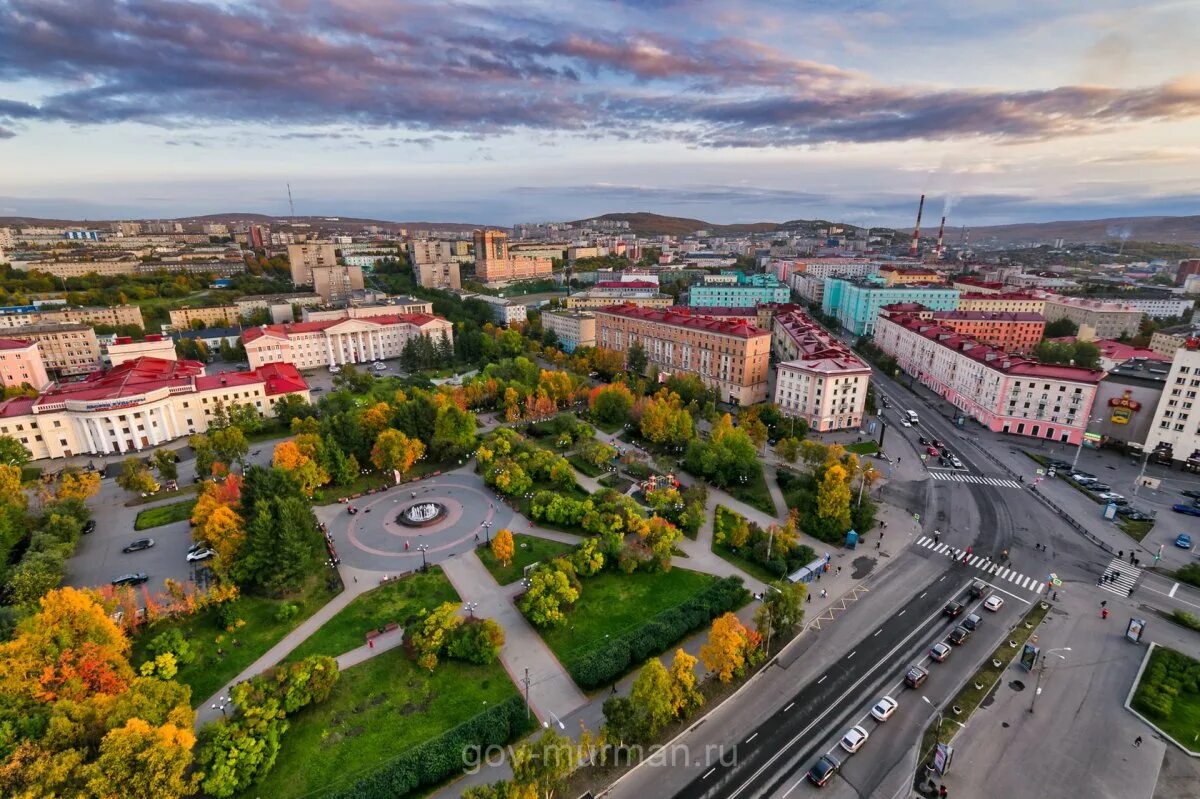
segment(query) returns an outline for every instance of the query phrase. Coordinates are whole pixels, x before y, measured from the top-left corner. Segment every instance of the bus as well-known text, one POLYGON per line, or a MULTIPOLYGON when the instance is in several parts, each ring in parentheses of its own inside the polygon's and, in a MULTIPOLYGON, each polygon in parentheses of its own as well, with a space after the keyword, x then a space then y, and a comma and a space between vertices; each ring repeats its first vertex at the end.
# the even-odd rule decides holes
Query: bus
POLYGON ((919 423, 918 415, 916 411, 910 410, 906 410, 906 416, 908 420, 911 424, 915 425, 919 423))

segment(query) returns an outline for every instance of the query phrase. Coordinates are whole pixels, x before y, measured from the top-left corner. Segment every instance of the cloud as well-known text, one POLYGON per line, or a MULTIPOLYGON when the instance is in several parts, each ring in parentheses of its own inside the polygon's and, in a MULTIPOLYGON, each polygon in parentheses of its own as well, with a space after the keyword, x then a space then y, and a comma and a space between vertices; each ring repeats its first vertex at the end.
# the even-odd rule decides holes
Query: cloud
MULTIPOLYGON (((1066 86, 1021 92, 990 88, 935 89, 887 85, 849 69, 800 57, 746 36, 708 35, 704 27, 667 25, 683 5, 639 2, 600 18, 544 12, 540 3, 513 3, 499 9, 450 2, 359 0, 264 0, 251 4, 212 4, 185 0, 0 0, 0 79, 42 87, 36 102, 0 99, 0 123, 50 121, 84 126, 136 122, 177 130, 221 124, 354 128, 347 141, 369 147, 364 130, 397 131, 388 146, 431 146, 450 137, 486 138, 516 131, 575 135, 589 139, 671 141, 704 148, 763 148, 832 143, 989 138, 1001 141, 1028 141, 1091 134, 1150 120, 1180 119, 1200 115, 1200 83, 1189 79, 1141 88, 1066 86)), ((281 132, 268 135, 336 139, 339 134, 281 132)))

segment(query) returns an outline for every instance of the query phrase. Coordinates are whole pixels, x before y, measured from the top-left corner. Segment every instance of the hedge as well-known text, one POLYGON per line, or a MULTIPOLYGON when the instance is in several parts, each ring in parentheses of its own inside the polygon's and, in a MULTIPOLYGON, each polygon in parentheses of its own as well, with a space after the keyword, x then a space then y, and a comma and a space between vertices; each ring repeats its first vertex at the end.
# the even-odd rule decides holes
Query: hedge
POLYGON ((413 792, 433 786, 460 772, 468 765, 464 754, 467 748, 503 745, 531 730, 535 723, 529 719, 521 696, 514 696, 502 703, 494 706, 440 735, 402 753, 381 768, 343 788, 328 794, 329 799, 398 799, 413 792))
POLYGON ((725 577, 675 608, 661 612, 637 630, 616 639, 568 664, 567 669, 580 689, 588 690, 607 684, 624 674, 630 667, 662 652, 689 634, 701 629, 717 616, 742 606, 750 598, 739 577, 725 577))

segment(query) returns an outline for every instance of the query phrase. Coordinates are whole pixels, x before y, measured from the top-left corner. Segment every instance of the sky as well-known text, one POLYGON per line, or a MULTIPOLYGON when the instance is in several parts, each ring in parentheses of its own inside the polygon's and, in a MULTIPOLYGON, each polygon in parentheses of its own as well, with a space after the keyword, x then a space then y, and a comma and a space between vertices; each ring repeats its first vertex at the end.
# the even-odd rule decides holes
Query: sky
POLYGON ((950 226, 1200 212, 1200 1, 1030 0, 724 0, 256 0, 0 0, 0 214, 74 218, 159 218, 239 211, 286 215, 289 182, 298 214, 497 224, 572 219, 619 211, 649 211, 722 223, 822 218, 862 225, 911 226, 919 194, 927 193, 927 215, 948 211, 950 226))

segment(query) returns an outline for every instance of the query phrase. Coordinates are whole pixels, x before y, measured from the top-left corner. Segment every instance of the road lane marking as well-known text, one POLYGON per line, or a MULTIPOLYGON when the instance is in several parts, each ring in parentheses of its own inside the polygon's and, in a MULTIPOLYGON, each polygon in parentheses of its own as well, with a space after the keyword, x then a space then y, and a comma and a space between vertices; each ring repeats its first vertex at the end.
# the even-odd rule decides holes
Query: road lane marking
POLYGON ((786 712, 791 710, 790 709, 795 705, 795 702, 792 702, 784 708, 785 713, 786 712))
POLYGON ((1009 596, 1025 604, 1031 604, 1031 602, 992 583, 988 583, 993 589, 1009 596))
POLYGON ((926 596, 927 592, 925 592, 921 594, 919 598, 923 598, 926 596))
POLYGON ((750 736, 750 737, 746 739, 744 743, 748 744, 749 743, 755 738, 757 737, 759 733, 755 731, 755 733, 750 736))
POLYGON ((822 682, 827 678, 827 675, 823 675, 817 682, 818 685, 822 682))
POLYGON ((714 766, 707 772, 703 775, 702 779, 706 779, 716 770, 714 766))
POLYGON ((906 609, 902 609, 897 615, 899 616, 897 617, 904 615, 904 614, 906 611, 906 609))
POLYGON ((847 656, 847 660, 853 658, 857 651, 858 650, 854 650, 847 656))
POLYGON ((804 782, 805 778, 802 778, 786 790, 783 795, 783 799, 785 799, 797 787, 804 782))
POLYGON ((876 632, 872 637, 876 637, 877 636, 882 632, 882 628, 876 632))
POLYGON ((1167 596, 1171 598, 1174 598, 1176 592, 1179 587, 1179 583, 1174 583, 1167 596))
POLYGON ((939 579, 939 583, 940 582, 945 580, 947 576, 945 575, 944 575, 939 579))

